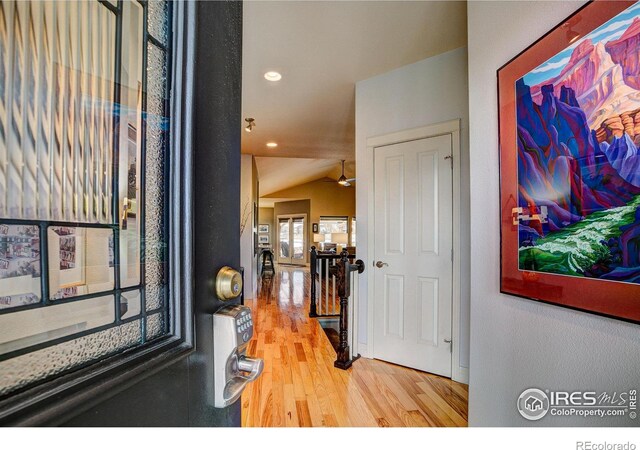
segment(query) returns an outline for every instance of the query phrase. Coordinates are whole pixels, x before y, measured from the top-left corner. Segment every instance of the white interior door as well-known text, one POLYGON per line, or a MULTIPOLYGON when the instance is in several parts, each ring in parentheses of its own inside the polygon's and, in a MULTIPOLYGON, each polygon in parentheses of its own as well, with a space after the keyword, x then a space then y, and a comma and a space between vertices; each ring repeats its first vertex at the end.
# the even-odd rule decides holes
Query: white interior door
POLYGON ((394 363, 445 376, 451 377, 452 263, 452 144, 450 134, 374 148, 375 175, 374 184, 375 209, 374 230, 375 241, 374 256, 377 265, 374 269, 374 357, 394 363))
POLYGON ((306 262, 306 216, 278 216, 278 262, 286 264, 299 264, 304 265, 306 262))

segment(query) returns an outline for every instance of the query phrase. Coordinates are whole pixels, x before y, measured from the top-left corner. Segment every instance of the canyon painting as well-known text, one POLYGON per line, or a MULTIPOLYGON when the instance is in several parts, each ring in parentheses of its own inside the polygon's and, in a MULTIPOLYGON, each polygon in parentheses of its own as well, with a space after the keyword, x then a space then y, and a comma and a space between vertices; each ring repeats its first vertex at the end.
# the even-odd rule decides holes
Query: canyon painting
MULTIPOLYGON (((517 263, 519 271, 524 271, 601 280, 618 283, 640 284, 640 4, 633 4, 587 34, 567 39, 567 47, 519 78, 514 79, 516 119, 515 123, 517 186, 514 203, 510 209, 517 232, 517 263)), ((559 31, 571 37, 571 29, 559 31)))

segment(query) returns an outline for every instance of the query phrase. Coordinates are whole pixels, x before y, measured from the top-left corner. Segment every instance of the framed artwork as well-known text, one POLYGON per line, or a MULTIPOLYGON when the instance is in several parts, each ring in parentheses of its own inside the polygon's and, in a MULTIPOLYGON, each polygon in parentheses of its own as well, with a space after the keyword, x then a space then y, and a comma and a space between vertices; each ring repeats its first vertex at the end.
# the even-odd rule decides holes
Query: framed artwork
POLYGON ((258 238, 258 234, 256 230, 258 229, 258 206, 256 202, 254 202, 253 209, 253 228, 252 226, 254 233, 254 256, 257 256, 259 252, 258 238))
POLYGON ((260 235, 259 238, 259 244, 269 244, 269 236, 267 235, 260 235))
POLYGON ((51 278, 57 278, 57 285, 60 289, 83 285, 85 284, 85 234, 86 230, 82 228, 58 226, 60 227, 52 227, 48 230, 50 250, 53 250, 49 252, 50 264, 53 268, 52 272, 56 273, 59 276, 51 278))
POLYGON ((258 236, 257 232, 255 232, 253 233, 254 241, 254 256, 257 256, 258 254, 259 245, 258 242, 258 236))
POLYGON ((313 223, 312 226, 312 232, 314 233, 318 233, 319 231, 319 227, 318 223, 313 223))
POLYGON ((20 225, 0 223, 0 309, 16 307, 40 302, 41 291, 40 228, 36 225, 20 225))
POLYGON ((501 210, 501 292, 634 322, 640 322, 640 63, 640 3, 624 1, 595 1, 587 4, 498 70, 501 210))
POLYGON ((261 234, 269 233, 269 224, 260 224, 258 227, 258 232, 261 234))

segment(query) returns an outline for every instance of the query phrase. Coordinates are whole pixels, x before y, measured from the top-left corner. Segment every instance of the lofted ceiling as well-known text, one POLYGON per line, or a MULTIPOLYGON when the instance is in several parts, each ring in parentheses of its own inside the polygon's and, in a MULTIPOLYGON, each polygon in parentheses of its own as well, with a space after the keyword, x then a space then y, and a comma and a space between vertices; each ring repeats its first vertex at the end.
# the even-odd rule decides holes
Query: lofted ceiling
MULTIPOLYGON (((341 165, 339 160, 325 159, 301 158, 273 157, 256 157, 256 166, 258 171, 260 184, 260 196, 264 196, 295 186, 326 177, 337 179, 341 173, 341 165)), ((345 173, 349 179, 355 172, 355 163, 345 164, 345 173)))
POLYGON ((258 160, 261 195, 325 176, 340 175, 339 162, 343 158, 352 164, 355 157, 355 82, 466 45, 466 3, 455 1, 244 1, 243 38, 243 92, 242 107, 243 117, 254 117, 256 126, 251 133, 242 132, 242 152, 262 157, 278 157, 273 161, 258 160), (263 74, 268 71, 279 71, 283 78, 276 82, 266 81, 263 74), (276 149, 266 148, 268 140, 279 144, 276 149), (302 159, 286 161, 282 158, 302 159))

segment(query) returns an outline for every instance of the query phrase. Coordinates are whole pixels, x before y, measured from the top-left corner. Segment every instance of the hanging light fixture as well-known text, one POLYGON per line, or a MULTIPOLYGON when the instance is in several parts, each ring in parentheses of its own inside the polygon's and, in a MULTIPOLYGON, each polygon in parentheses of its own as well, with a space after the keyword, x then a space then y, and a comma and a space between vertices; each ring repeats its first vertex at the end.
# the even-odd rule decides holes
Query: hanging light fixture
POLYGON ((344 174, 344 168, 345 160, 342 160, 342 173, 338 181, 339 184, 345 186, 349 184, 344 174))
POLYGON ((250 133, 256 125, 255 123, 255 119, 253 118, 247 118, 243 119, 249 124, 245 127, 245 131, 249 132, 250 133))

